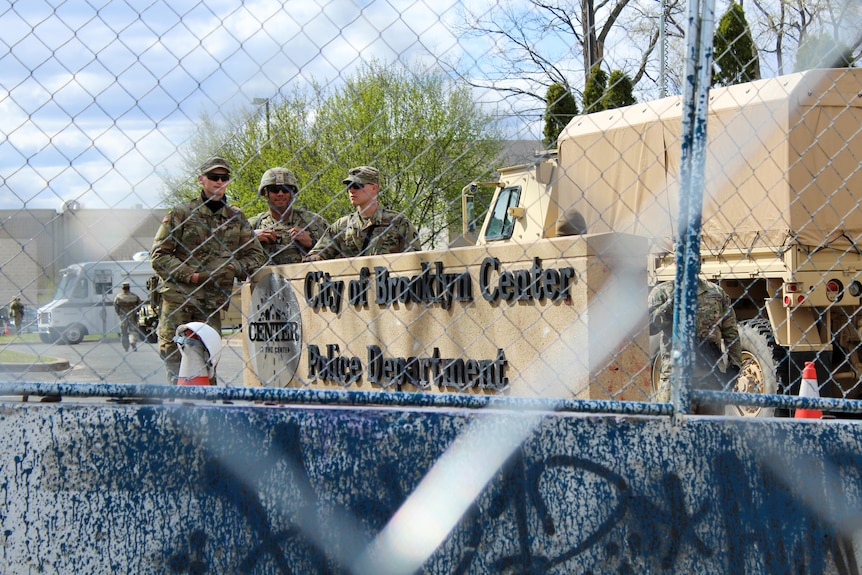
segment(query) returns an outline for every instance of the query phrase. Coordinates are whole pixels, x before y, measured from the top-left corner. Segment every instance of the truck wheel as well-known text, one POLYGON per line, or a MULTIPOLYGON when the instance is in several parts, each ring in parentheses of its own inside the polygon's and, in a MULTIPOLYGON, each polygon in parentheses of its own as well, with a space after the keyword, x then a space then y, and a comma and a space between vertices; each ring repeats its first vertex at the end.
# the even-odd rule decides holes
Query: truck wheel
POLYGON ((85 328, 79 324, 74 324, 66 328, 62 333, 62 342, 71 345, 79 344, 83 339, 86 333, 85 328))
POLYGON ((52 332, 47 333, 40 333, 39 336, 42 343, 51 344, 58 342, 59 337, 56 333, 52 332))
POLYGON ((157 331, 158 325, 158 318, 153 318, 153 321, 148 321, 145 327, 145 338, 148 343, 158 343, 158 335, 157 331))
MULTIPOLYGON (((734 388, 737 392, 776 394, 778 389, 778 366, 781 362, 783 351, 775 342, 771 326, 768 320, 760 319, 755 319, 739 323, 739 332, 743 363, 740 375, 734 388)), ((740 406, 729 406, 735 415, 747 417, 773 417, 776 409, 772 407, 740 406)))

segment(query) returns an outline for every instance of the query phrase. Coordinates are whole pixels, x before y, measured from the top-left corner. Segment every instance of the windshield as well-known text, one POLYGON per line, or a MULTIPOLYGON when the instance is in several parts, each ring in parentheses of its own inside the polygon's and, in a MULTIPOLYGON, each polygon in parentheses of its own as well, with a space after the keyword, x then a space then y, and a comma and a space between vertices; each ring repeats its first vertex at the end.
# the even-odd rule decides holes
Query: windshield
POLYGON ((508 208, 517 206, 520 198, 521 189, 519 185, 502 189, 498 195, 496 203, 492 209, 492 214, 487 226, 485 233, 485 240, 492 240, 509 239, 513 231, 515 218, 508 214, 508 208))
POLYGON ((79 270, 72 268, 61 270, 61 278, 54 296, 54 300, 67 299, 80 299, 87 296, 87 282, 85 277, 82 282, 77 281, 79 277, 79 270))

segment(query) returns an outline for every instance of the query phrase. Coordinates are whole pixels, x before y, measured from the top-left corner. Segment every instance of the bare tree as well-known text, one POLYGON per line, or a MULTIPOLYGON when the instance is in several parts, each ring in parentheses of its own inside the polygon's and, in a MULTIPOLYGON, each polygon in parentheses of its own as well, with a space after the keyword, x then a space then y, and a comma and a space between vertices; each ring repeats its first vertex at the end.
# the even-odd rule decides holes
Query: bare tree
MULTIPOLYGON (((656 82, 658 75, 657 48, 659 44, 659 21, 662 11, 654 0, 508 0, 478 7, 473 3, 465 9, 463 35, 473 41, 486 41, 488 49, 480 65, 483 70, 482 79, 465 77, 473 86, 493 89, 512 97, 534 99, 537 111, 543 110, 547 88, 558 83, 574 94, 580 94, 586 84, 591 69, 598 65, 606 69, 620 69, 631 78, 635 86, 645 78, 656 82)), ((676 21, 684 7, 681 0, 667 0, 667 34, 682 37, 682 29, 676 21)), ((654 84, 645 88, 647 93, 654 92, 654 84)))
POLYGON ((752 0, 754 6, 752 28, 755 33, 755 40, 763 54, 772 56, 775 75, 782 75, 793 70, 795 57, 801 44, 811 35, 828 35, 835 43, 849 47, 852 59, 858 61, 862 44, 862 8, 857 0, 752 0))

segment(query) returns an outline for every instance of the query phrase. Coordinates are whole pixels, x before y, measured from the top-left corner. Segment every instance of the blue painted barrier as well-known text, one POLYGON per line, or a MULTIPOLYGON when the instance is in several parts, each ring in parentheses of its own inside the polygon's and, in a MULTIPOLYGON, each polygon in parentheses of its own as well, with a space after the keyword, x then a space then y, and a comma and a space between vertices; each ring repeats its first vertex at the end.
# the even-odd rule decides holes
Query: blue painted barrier
POLYGON ((434 405, 394 408, 380 395, 364 406, 350 406, 349 396, 338 394, 295 394, 295 404, 236 403, 232 405, 190 397, 156 405, 88 403, 0 403, 0 530, 3 540, 3 573, 457 573, 856 573, 855 535, 860 522, 862 428, 853 421, 773 420, 683 417, 678 425, 663 415, 574 413, 499 398, 482 409, 461 404, 455 395, 434 405))

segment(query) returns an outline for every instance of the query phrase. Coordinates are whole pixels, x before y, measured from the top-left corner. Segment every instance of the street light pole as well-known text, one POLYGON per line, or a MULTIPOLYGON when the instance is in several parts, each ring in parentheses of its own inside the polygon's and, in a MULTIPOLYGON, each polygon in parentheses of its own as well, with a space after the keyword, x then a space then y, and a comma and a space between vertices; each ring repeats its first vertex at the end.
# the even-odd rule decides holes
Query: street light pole
POLYGON ((266 136, 268 142, 270 138, 270 102, 269 98, 252 98, 252 104, 258 106, 265 105, 266 136))

